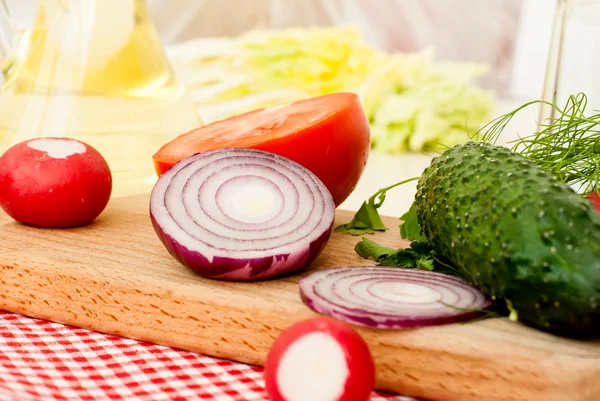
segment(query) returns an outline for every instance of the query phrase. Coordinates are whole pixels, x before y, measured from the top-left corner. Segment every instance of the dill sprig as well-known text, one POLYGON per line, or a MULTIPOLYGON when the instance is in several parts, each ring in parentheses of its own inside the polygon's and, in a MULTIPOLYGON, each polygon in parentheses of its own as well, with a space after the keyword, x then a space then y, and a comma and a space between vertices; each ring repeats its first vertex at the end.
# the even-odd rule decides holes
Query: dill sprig
POLYGON ((541 100, 530 101, 512 111, 493 120, 481 128, 475 135, 485 142, 496 143, 499 137, 505 128, 519 111, 536 104, 546 104, 555 109, 557 117, 552 121, 540 123, 538 132, 507 142, 511 145, 511 150, 518 152, 552 174, 559 181, 572 187, 584 195, 599 190, 598 185, 600 177, 600 112, 594 111, 587 117, 585 113, 587 106, 587 95, 580 93, 569 97, 564 107, 560 108, 555 104, 541 100))

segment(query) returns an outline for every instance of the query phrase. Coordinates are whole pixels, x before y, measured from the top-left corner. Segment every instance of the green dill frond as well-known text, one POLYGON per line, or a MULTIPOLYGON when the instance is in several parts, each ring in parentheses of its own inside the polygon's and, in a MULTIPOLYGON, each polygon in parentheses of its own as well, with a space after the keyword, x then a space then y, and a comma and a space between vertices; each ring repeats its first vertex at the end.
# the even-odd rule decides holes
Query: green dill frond
POLYGON ((583 92, 569 97, 564 107, 560 108, 555 104, 540 100, 530 101, 512 111, 493 120, 478 131, 477 135, 482 142, 496 143, 499 137, 510 121, 519 111, 536 104, 546 104, 556 109, 557 118, 552 121, 540 123, 538 132, 524 136, 509 142, 513 151, 520 153, 554 175, 557 180, 573 187, 584 195, 597 190, 600 176, 600 112, 594 111, 586 117, 587 97, 583 92))

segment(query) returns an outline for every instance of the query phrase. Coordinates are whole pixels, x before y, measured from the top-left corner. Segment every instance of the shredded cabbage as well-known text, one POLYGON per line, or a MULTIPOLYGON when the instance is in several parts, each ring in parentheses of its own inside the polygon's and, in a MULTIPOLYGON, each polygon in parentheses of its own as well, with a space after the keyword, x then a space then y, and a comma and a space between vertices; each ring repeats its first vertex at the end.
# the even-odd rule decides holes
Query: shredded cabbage
POLYGON ((470 80, 486 73, 487 68, 481 65, 464 63, 458 64, 434 63, 432 50, 426 50, 415 54, 391 56, 389 61, 371 76, 359 91, 361 95, 372 126, 372 144, 374 149, 390 153, 437 150, 444 146, 451 146, 469 140, 482 124, 487 121, 494 106, 494 98, 491 91, 485 91, 471 83, 470 80))
POLYGON ((488 119, 494 105, 493 94, 478 87, 471 81, 487 72, 486 66, 472 63, 435 63, 432 49, 410 54, 398 53, 390 54, 377 50, 364 42, 359 29, 354 27, 328 27, 299 29, 252 31, 235 38, 220 38, 198 39, 169 47, 168 54, 180 78, 190 91, 202 120, 206 123, 254 109, 274 106, 309 97, 340 91, 352 91, 359 95, 372 126, 372 148, 390 153, 434 150, 466 141, 488 119))

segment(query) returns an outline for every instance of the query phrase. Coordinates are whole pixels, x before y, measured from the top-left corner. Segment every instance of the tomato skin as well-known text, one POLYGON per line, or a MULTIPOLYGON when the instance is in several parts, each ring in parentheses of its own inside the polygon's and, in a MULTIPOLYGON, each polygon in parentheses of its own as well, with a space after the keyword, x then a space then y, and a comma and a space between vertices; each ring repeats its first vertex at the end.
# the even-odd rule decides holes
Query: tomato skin
POLYGON ((334 401, 366 401, 374 389, 375 383, 375 365, 368 346, 359 334, 347 323, 328 317, 314 317, 294 324, 281 332, 272 345, 265 361, 264 374, 265 387, 271 401, 288 401, 280 392, 277 377, 280 362, 288 347, 307 334, 318 332, 328 334, 335 339, 344 351, 349 372, 342 395, 334 401))
POLYGON ((77 153, 64 157, 52 157, 46 152, 31 148, 27 144, 35 139, 19 143, 8 149, 0 158, 0 207, 12 218, 18 222, 35 226, 49 228, 69 228, 89 224, 104 210, 109 201, 112 190, 112 177, 108 164, 96 149, 82 142, 67 138, 43 138, 52 141, 73 141, 85 146, 85 153, 77 153))
MULTIPOLYGON (((370 149, 370 125, 357 95, 349 93, 338 93, 297 102, 314 102, 314 106, 305 106, 305 108, 314 107, 314 113, 323 112, 323 108, 327 108, 327 101, 337 102, 336 107, 332 106, 332 112, 325 117, 299 128, 285 127, 286 133, 282 135, 271 135, 270 131, 265 131, 261 138, 254 140, 243 139, 243 133, 239 133, 239 140, 234 139, 221 141, 211 140, 211 124, 199 128, 176 138, 156 153, 153 157, 157 174, 160 176, 178 161, 193 154, 220 147, 248 147, 267 151, 281 155, 297 162, 311 171, 324 183, 331 193, 336 206, 344 202, 356 187, 368 160, 370 149)), ((234 117, 235 121, 246 118, 251 119, 259 110, 234 117)), ((309 120, 313 115, 306 111, 305 121, 309 120)), ((217 123, 222 124, 234 120, 230 118, 217 123)), ((284 117, 287 111, 284 107, 281 112, 284 117)), ((291 109, 293 114, 293 103, 291 109)))
POLYGON ((587 199, 591 202, 594 207, 595 210, 600 212, 600 198, 598 194, 599 193, 593 192, 586 196, 586 200, 587 199))
POLYGON ((299 163, 314 173, 325 185, 331 193, 336 207, 345 201, 355 188, 364 170, 368 159, 370 148, 370 132, 368 122, 363 116, 362 106, 358 102, 350 105, 347 112, 337 114, 326 120, 307 129, 303 130, 292 136, 283 137, 257 145, 257 149, 268 151, 279 154, 299 163))

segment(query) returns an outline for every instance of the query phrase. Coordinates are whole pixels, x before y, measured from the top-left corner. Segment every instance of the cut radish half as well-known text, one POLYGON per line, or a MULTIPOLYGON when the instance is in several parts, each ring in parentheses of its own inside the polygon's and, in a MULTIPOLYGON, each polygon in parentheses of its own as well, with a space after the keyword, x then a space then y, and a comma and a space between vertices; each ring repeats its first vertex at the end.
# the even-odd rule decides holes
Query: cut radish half
POLYGON ((231 148, 210 151, 185 158, 160 177, 151 194, 150 214, 156 232, 169 252, 184 265, 203 276, 216 279, 245 281, 265 279, 298 270, 313 261, 321 252, 330 236, 334 221, 335 207, 331 194, 315 175, 299 164, 281 156, 260 150, 231 148))
POLYGON ((374 388, 375 376, 375 367, 369 350, 363 339, 352 327, 338 320, 318 317, 300 322, 288 328, 281 333, 271 348, 265 364, 264 376, 266 389, 272 401, 366 401, 374 388))
POLYGON ((491 302, 478 290, 460 278, 446 274, 416 269, 389 267, 369 267, 342 267, 318 271, 302 278, 299 285, 301 298, 305 304, 317 312, 358 325, 381 328, 407 328, 434 325, 462 321, 475 317, 480 311, 490 306, 491 302))

